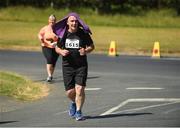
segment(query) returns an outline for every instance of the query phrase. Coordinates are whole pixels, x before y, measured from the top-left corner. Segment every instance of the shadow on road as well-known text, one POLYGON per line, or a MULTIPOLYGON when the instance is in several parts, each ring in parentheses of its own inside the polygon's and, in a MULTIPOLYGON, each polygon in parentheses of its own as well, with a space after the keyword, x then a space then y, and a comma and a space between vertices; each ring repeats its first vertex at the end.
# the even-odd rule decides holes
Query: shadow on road
MULTIPOLYGON (((54 77, 52 82, 50 82, 51 84, 56 83, 63 82, 63 77, 61 76, 59 77, 54 77), (61 79, 60 80, 60 78, 61 78, 61 79)), ((34 80, 34 82, 46 82, 46 79, 36 79, 38 80, 34 80)), ((101 77, 98 76, 91 76, 86 79, 96 79, 101 77)))
POLYGON ((3 124, 12 123, 17 122, 19 121, 0 121, 0 125, 3 124))
POLYGON ((86 78, 88 79, 96 79, 101 77, 99 76, 92 76, 90 77, 86 78))
POLYGON ((46 79, 38 79, 33 81, 36 82, 42 82, 54 84, 52 83, 58 83, 63 82, 63 79, 59 79, 63 77, 54 77, 52 81, 53 82, 46 82, 46 79))
POLYGON ((85 116, 86 119, 97 119, 110 118, 118 117, 127 116, 134 116, 145 115, 149 115, 153 113, 129 113, 127 114, 114 114, 104 115, 100 116, 102 115, 98 116, 85 116))

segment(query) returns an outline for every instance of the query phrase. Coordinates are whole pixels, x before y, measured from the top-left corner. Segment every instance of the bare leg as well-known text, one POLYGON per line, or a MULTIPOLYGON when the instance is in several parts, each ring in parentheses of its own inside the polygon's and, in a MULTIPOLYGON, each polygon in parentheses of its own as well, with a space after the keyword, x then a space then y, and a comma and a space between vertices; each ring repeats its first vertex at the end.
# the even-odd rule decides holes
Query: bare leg
POLYGON ((75 100, 77 109, 78 110, 76 111, 81 110, 85 100, 85 90, 84 92, 85 88, 84 86, 76 85, 75 89, 76 91, 76 96, 75 100))
POLYGON ((48 64, 46 65, 48 76, 53 76, 54 70, 54 66, 52 64, 48 64))
POLYGON ((67 91, 66 94, 69 99, 73 102, 75 102, 75 100, 76 94, 75 89, 71 89, 67 91))

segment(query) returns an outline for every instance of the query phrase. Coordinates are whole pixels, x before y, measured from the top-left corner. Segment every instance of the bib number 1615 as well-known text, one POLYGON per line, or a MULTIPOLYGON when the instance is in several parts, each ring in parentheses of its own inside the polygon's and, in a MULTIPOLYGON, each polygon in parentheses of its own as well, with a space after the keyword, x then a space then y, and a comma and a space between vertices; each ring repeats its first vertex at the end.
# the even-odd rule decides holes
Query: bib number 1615
POLYGON ((65 46, 67 48, 79 48, 79 40, 66 39, 65 46))

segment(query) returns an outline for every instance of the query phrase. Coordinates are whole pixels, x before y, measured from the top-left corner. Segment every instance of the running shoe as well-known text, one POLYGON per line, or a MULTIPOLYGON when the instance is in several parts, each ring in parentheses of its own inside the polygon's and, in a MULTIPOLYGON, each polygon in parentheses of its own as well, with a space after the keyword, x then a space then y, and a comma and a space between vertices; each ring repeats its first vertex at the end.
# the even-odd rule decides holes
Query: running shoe
POLYGON ((77 121, 81 121, 85 120, 85 118, 82 114, 81 110, 77 111, 76 112, 75 117, 77 121))
POLYGON ((71 103, 69 109, 69 117, 70 115, 73 119, 75 117, 76 111, 76 103, 72 102, 71 103))
POLYGON ((46 81, 48 82, 52 82, 53 77, 52 76, 48 76, 46 81))

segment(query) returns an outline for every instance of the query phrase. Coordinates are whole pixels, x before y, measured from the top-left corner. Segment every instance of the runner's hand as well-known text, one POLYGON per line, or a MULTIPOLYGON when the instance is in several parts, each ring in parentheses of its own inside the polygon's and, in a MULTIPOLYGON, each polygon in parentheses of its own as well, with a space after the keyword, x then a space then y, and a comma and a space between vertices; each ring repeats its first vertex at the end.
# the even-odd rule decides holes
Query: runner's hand
POLYGON ((85 48, 82 48, 82 46, 79 50, 81 56, 84 56, 86 53, 85 48))
POLYGON ((53 46, 55 48, 57 44, 57 42, 53 42, 52 44, 51 42, 51 46, 53 46))
POLYGON ((64 49, 65 50, 61 50, 61 52, 60 52, 62 56, 67 56, 69 53, 69 51, 64 49))

